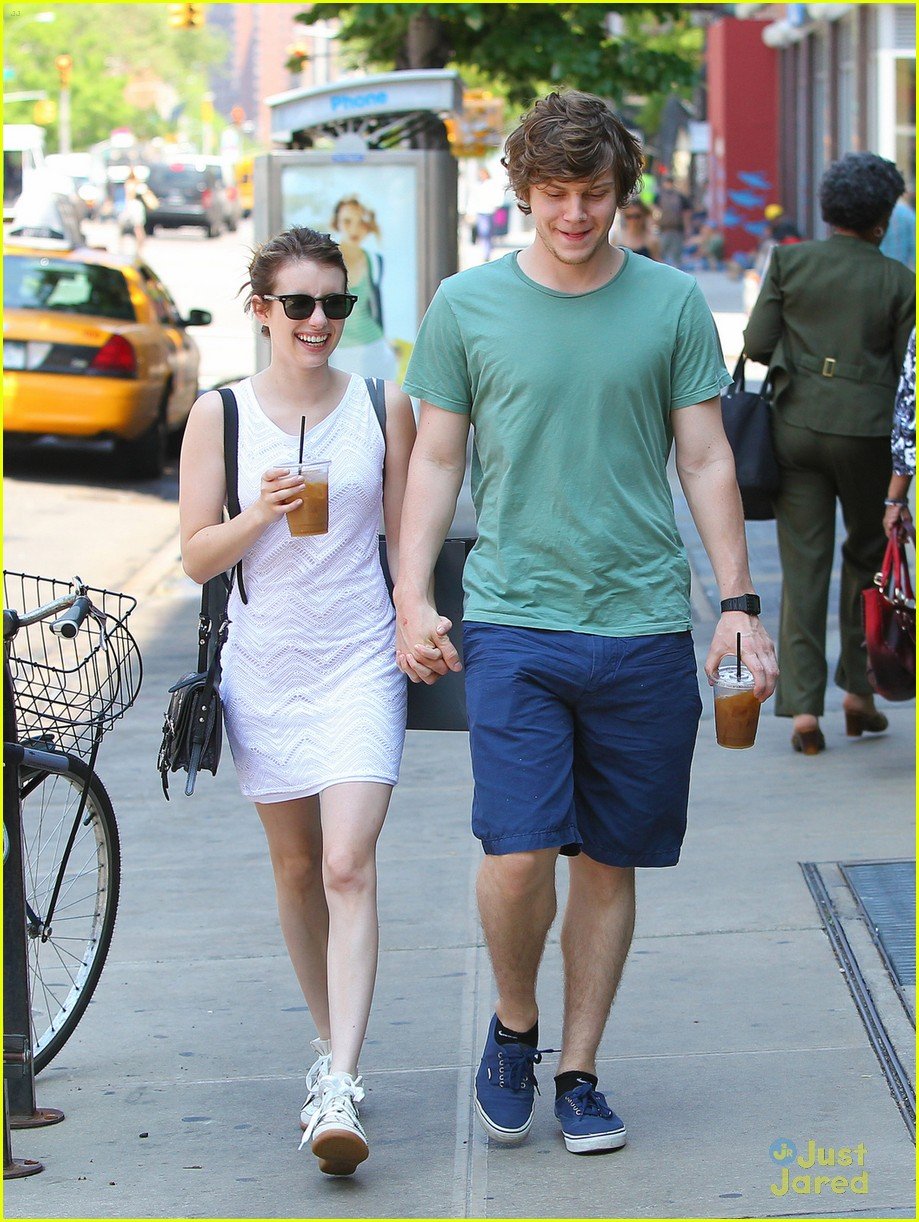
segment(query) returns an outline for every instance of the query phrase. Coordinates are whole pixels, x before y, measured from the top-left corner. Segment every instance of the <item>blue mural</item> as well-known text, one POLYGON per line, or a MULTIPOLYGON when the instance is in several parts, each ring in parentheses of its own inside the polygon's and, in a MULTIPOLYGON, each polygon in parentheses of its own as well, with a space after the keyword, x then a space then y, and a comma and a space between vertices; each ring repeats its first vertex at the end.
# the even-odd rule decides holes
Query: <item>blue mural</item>
POLYGON ((771 181, 761 171, 737 171, 736 176, 748 190, 729 190, 727 196, 734 208, 727 208, 721 221, 724 228, 738 228, 759 239, 765 232, 767 227, 763 215, 772 187, 771 181))

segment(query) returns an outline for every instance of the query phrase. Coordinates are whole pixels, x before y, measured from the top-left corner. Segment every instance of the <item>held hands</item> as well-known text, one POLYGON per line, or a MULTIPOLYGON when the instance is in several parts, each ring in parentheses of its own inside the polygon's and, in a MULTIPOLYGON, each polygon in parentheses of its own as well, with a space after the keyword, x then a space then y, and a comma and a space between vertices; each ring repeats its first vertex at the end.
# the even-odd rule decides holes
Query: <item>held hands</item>
POLYGON ((271 468, 264 473, 261 480, 261 488, 259 500, 254 503, 252 508, 258 515, 266 527, 276 520, 280 519, 302 504, 302 493, 306 485, 302 476, 298 474, 290 475, 288 468, 271 468), (294 499, 288 499, 293 495, 294 499))
POLYGON ((396 661, 399 667, 413 683, 421 682, 431 685, 449 671, 460 671, 462 667, 457 651, 447 635, 453 626, 450 620, 438 614, 435 607, 426 601, 410 604, 400 599, 397 605, 396 661))
POLYGON ((742 662, 754 677, 754 695, 762 703, 773 694, 779 673, 774 644, 758 618, 742 612, 723 612, 716 628, 704 668, 711 687, 716 683, 719 662, 724 656, 736 654, 736 634, 741 633, 741 652, 742 662))

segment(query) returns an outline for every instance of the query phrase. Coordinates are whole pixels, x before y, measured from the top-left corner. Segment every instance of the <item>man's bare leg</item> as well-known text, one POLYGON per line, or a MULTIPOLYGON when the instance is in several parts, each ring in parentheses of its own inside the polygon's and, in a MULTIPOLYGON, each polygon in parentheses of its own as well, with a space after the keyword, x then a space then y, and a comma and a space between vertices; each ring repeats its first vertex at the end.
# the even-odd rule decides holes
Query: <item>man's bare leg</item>
POLYGON ((561 937, 565 979, 565 996, 562 1051, 557 1073, 578 1070, 595 1074, 597 1051, 619 983, 632 938, 635 918, 635 892, 634 869, 605 866, 582 853, 570 859, 570 884, 561 937))

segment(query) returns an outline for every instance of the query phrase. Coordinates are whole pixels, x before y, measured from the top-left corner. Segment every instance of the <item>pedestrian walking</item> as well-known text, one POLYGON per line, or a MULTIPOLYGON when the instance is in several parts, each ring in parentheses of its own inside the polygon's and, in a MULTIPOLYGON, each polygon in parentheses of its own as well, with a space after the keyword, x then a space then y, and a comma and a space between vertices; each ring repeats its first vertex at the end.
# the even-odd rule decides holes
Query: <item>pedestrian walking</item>
POLYGON ((120 231, 123 236, 133 236, 135 247, 135 254, 139 255, 144 245, 148 203, 152 208, 158 202, 152 192, 140 178, 132 165, 124 182, 124 199, 119 216, 120 231))
POLYGON ((504 161, 519 208, 535 222, 534 245, 444 280, 423 319, 404 387, 423 401, 403 513, 401 568, 396 590, 398 662, 413 681, 432 682, 460 665, 446 622, 429 599, 430 576, 462 483, 468 430, 475 427, 473 487, 479 534, 466 566, 463 641, 474 783, 473 828, 485 851, 478 878, 479 909, 497 984, 497 1003, 475 1082, 476 1115, 494 1142, 522 1141, 532 1123, 538 1044, 537 970, 556 910, 555 872, 559 853, 568 857, 570 885, 561 938, 566 999, 554 1105, 568 1151, 583 1153, 622 1147, 626 1128, 598 1088, 597 1051, 633 934, 635 868, 676 865, 685 829, 690 765, 701 707, 691 633, 688 564, 675 522, 666 461, 675 442, 678 472, 725 601, 704 667, 711 681, 738 634, 761 701, 775 686, 774 650, 761 624, 748 567, 740 498, 722 425, 719 392, 729 381, 711 314, 693 277, 609 244, 616 210, 634 196, 642 166, 640 145, 602 99, 571 90, 539 100, 506 142, 504 161))
POLYGON ((916 471, 916 420, 915 365, 916 334, 914 326, 910 336, 897 389, 894 411, 894 422, 891 435, 892 473, 888 487, 883 522, 884 534, 888 538, 899 525, 904 529, 915 545, 916 537, 915 525, 907 497, 916 471))
POLYGON ((793 719, 792 747, 805 755, 818 755, 827 745, 820 725, 827 681, 826 632, 828 594, 833 564, 837 500, 845 521, 840 600, 840 656, 834 680, 842 690, 847 736, 886 731, 888 719, 874 707, 874 694, 867 679, 860 592, 871 585, 886 549, 881 517, 891 469, 890 439, 896 382, 915 319, 915 280, 905 266, 882 255, 878 248, 904 181, 894 164, 872 153, 849 154, 828 167, 820 186, 821 215, 832 232, 827 240, 774 245, 762 287, 743 337, 747 356, 768 365, 774 385, 773 433, 782 482, 775 506, 783 585, 779 646, 780 670, 775 713, 793 719))
POLYGON ((881 242, 880 248, 882 253, 901 262, 911 270, 915 271, 916 255, 916 228, 915 191, 913 186, 895 204, 886 233, 881 242))
POLYGON ((358 1063, 370 1009, 378 958, 375 848, 399 770, 405 730, 405 681, 394 661, 394 614, 378 559, 378 522, 383 507, 390 565, 398 566, 399 522, 414 424, 409 398, 387 383, 385 440, 363 379, 329 367, 353 302, 340 249, 328 236, 298 226, 258 247, 250 264, 246 303, 272 344, 269 366, 233 387, 238 405, 239 515, 226 522, 221 396, 212 390, 199 397, 189 417, 181 456, 180 501, 183 565, 194 581, 203 582, 242 563, 245 603, 237 581, 231 591, 220 687, 229 741, 243 794, 254 803, 265 831, 275 879, 281 930, 317 1032, 300 1121, 304 1137, 326 1174, 350 1174, 369 1153, 358 1109, 364 1093, 358 1063), (328 523, 316 518, 314 535, 294 536, 286 518, 305 503, 305 481, 296 471, 299 438, 304 460, 328 463, 328 523))
POLYGON ((469 201, 469 219, 475 233, 474 242, 482 246, 482 257, 485 262, 489 261, 492 255, 494 231, 494 217, 497 210, 503 206, 505 193, 500 183, 495 180, 485 166, 479 166, 477 181, 470 190, 469 201))
POLYGON ((660 260, 660 246, 651 224, 651 210, 637 195, 626 202, 621 214, 621 222, 616 239, 618 245, 635 253, 656 260, 660 260))
POLYGON ((680 267, 682 259, 684 242, 689 235, 692 210, 690 202, 685 195, 677 189, 672 175, 666 174, 662 177, 660 189, 655 199, 656 218, 660 239, 660 250, 662 260, 671 266, 680 267))

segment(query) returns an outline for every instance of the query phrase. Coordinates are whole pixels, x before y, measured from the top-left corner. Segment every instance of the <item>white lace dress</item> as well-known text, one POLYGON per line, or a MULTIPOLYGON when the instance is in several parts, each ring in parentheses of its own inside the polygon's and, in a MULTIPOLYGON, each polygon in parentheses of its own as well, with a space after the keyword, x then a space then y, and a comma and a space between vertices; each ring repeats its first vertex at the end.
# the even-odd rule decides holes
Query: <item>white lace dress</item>
MULTIPOLYGON (((227 736, 244 796, 264 804, 317 794, 328 786, 348 781, 397 782, 405 732, 406 686, 394 658, 395 618, 377 555, 385 443, 363 379, 355 376, 333 412, 306 434, 304 459, 330 461, 329 530, 326 535, 291 538, 285 519, 274 522, 243 557, 243 579, 249 603, 243 604, 234 584, 229 606, 230 628, 222 656, 221 695, 225 703, 227 736)), ((234 387, 239 409, 239 501, 243 510, 258 498, 264 470, 296 461, 299 439, 280 430, 263 412, 248 378, 234 387)))

